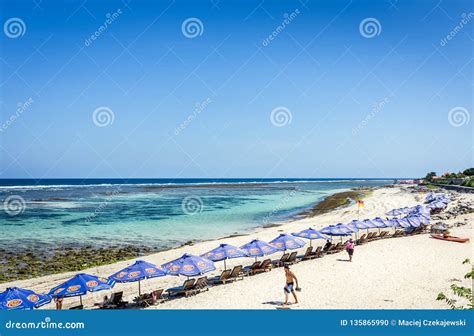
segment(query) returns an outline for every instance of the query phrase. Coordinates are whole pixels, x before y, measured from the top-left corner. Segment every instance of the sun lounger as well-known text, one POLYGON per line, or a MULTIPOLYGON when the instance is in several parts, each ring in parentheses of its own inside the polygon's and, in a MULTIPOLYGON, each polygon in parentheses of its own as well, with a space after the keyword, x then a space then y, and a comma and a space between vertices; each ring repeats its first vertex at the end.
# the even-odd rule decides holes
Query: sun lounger
POLYGON ((368 241, 372 240, 372 239, 375 234, 376 233, 370 232, 367 236, 366 240, 368 241))
POLYGON ((231 273, 231 270, 224 270, 221 274, 220 276, 209 279, 209 283, 212 285, 215 285, 224 284, 231 281, 230 277, 231 273))
POLYGON ((311 246, 307 248, 305 253, 302 257, 301 255, 301 260, 308 260, 316 258, 316 257, 313 253, 313 247, 311 246))
POLYGON ((337 243, 336 245, 332 245, 328 251, 325 253, 330 254, 336 253, 342 251, 343 247, 342 243, 337 243))
POLYGON ((206 291, 209 289, 209 285, 207 276, 205 276, 197 279, 192 289, 191 289, 189 294, 193 295, 201 292, 206 291))
POLYGON ((162 295, 163 295, 164 290, 162 289, 157 289, 159 290, 154 290, 151 294, 153 300, 152 304, 154 305, 158 303, 161 303, 165 301, 162 295))
POLYGON ((294 264, 298 262, 297 257, 297 252, 292 252, 289 257, 287 261, 286 260, 285 264, 294 264))
POLYGON ((267 259, 263 261, 259 267, 254 269, 250 271, 249 275, 253 275, 261 273, 268 271, 270 271, 272 266, 272 263, 270 259, 267 259))
POLYGON ((289 253, 286 253, 282 255, 282 256, 279 260, 275 260, 272 262, 274 267, 278 267, 282 266, 287 262, 290 255, 289 253))
POLYGON ((242 270, 243 268, 240 264, 239 266, 235 266, 231 272, 229 278, 234 281, 237 280, 243 280, 243 274, 242 270))
POLYGON ((379 234, 376 232, 374 233, 373 234, 371 238, 371 240, 376 240, 380 238, 379 234))
POLYGON ((127 302, 122 300, 123 296, 123 291, 119 291, 121 292, 116 292, 112 293, 109 299, 98 305, 101 309, 114 309, 123 308, 129 303, 127 302))
POLYGON ((387 238, 388 232, 389 231, 382 231, 380 234, 380 238, 382 239, 387 238))
POLYGON ((392 237, 400 237, 404 235, 404 231, 402 230, 396 230, 394 234, 393 233, 392 237))
POLYGON ((366 239, 367 235, 365 234, 364 234, 355 242, 359 245, 366 243, 367 240, 366 239))
POLYGON ((181 295, 188 296, 190 292, 193 288, 195 284, 196 280, 194 279, 189 279, 184 282, 182 286, 167 289, 166 291, 167 291, 170 297, 178 296, 181 295))
POLYGON ((259 268, 261 264, 261 262, 257 261, 250 266, 247 266, 242 270, 245 275, 250 275, 250 272, 254 270, 259 268))
POLYGON ((319 246, 317 248, 312 254, 315 258, 319 258, 323 256, 323 253, 322 248, 323 247, 319 246))

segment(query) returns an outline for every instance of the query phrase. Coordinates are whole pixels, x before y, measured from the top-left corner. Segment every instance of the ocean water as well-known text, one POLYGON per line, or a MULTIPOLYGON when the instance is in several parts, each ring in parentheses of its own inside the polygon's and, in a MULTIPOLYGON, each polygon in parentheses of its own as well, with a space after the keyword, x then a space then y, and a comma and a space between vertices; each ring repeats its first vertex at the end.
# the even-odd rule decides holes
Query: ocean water
POLYGON ((0 214, 0 243, 4 249, 11 250, 26 248, 41 251, 60 246, 91 246, 98 247, 138 245, 158 249, 175 247, 188 241, 197 241, 244 233, 259 227, 270 225, 292 218, 330 194, 360 186, 377 186, 392 182, 391 180, 321 179, 137 179, 130 180, 112 179, 57 179, 27 180, 5 179, 0 181, 0 198, 4 206, 0 214))

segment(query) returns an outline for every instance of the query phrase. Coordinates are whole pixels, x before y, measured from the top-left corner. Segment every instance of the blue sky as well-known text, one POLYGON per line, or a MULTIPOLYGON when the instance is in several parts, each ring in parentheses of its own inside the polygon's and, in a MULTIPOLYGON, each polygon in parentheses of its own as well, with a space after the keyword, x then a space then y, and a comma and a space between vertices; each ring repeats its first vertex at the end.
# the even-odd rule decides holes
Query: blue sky
POLYGON ((469 1, 282 1, 70 1, 2 1, 0 17, 4 30, 0 37, 0 127, 1 178, 95 177, 399 177, 424 175, 429 169, 440 172, 463 169, 473 165, 473 46, 474 8, 469 1), (20 18, 20 33, 6 31, 8 19, 20 18), (197 36, 183 28, 183 22, 191 18, 197 25, 197 36), (376 31, 365 31, 361 23, 367 18, 376 31), (95 110, 105 120, 93 119, 95 110), (114 18, 103 29, 108 15, 114 18), (97 38, 86 43, 96 32, 97 38))

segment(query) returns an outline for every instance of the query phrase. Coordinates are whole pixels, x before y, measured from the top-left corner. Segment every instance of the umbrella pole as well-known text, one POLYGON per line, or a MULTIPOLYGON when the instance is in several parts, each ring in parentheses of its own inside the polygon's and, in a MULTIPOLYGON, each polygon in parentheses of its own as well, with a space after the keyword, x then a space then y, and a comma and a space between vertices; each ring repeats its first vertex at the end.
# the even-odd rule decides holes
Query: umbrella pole
POLYGON ((310 239, 310 248, 312 245, 312 239, 310 239))
POLYGON ((224 270, 226 270, 227 269, 226 264, 226 259, 224 259, 224 270))
POLYGON ((80 303, 81 307, 83 304, 82 299, 82 295, 80 295, 80 303))
POLYGON ((138 284, 139 297, 141 294, 141 283, 139 279, 138 284))

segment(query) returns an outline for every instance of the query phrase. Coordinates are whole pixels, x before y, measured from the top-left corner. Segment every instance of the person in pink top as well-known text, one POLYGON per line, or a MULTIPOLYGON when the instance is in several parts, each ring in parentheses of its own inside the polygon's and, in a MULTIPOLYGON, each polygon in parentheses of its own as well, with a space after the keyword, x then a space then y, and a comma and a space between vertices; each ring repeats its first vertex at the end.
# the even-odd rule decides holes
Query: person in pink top
POLYGON ((345 248, 349 256, 349 261, 352 262, 352 257, 354 252, 355 244, 351 237, 347 242, 345 248))

